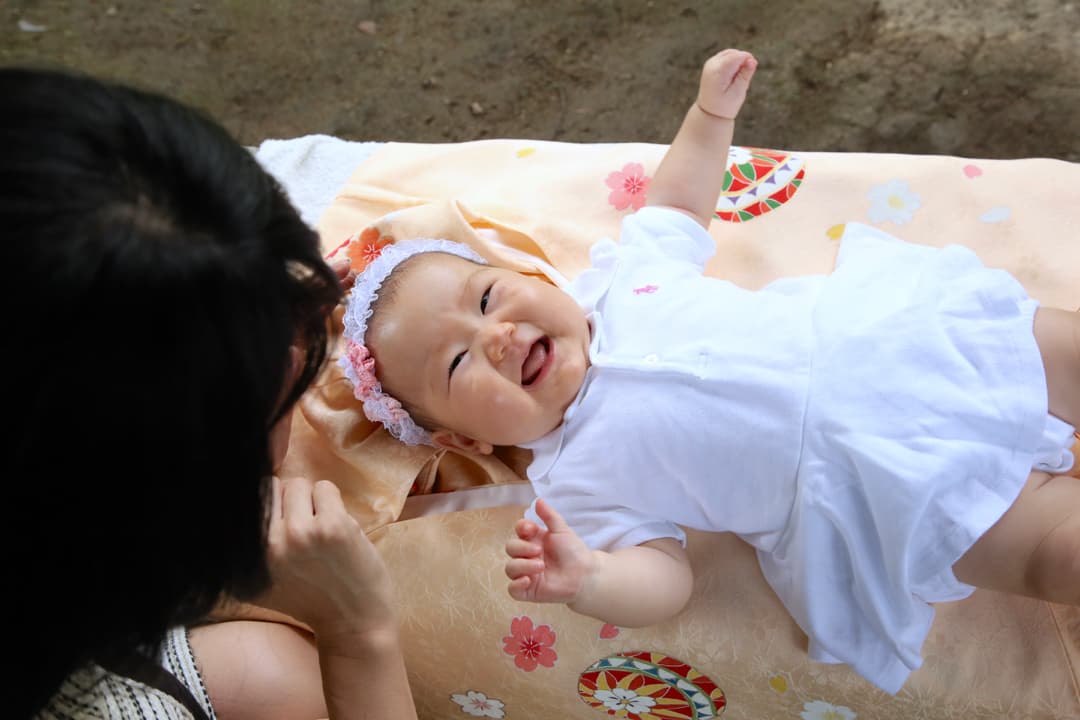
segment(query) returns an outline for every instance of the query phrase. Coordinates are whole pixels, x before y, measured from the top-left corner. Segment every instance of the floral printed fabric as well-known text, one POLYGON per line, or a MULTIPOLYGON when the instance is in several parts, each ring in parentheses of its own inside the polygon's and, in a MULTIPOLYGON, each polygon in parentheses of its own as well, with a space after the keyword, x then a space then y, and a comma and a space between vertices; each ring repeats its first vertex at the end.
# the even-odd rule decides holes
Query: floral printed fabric
POLYGON ((504 653, 513 656, 515 666, 526 672, 533 672, 538 666, 553 667, 558 657, 553 647, 557 638, 549 625, 534 626, 532 619, 526 615, 512 619, 510 627, 510 634, 502 639, 504 653))
POLYGON ((381 254, 382 249, 393 242, 393 237, 381 236, 378 229, 374 227, 367 227, 354 238, 350 238, 346 247, 346 253, 350 261, 350 269, 359 273, 381 254))
POLYGON ((451 700, 461 707, 462 712, 474 717, 505 718, 504 703, 497 699, 487 697, 484 693, 470 690, 463 694, 455 694, 451 696, 451 700))
POLYGON ((726 706, 726 698, 722 690, 708 677, 686 663, 658 652, 637 651, 619 654, 598 660, 580 674, 577 693, 588 706, 604 713, 633 720, 658 720, 662 718, 684 718, 688 720, 707 720, 720 714, 726 706))
POLYGON ((898 225, 909 223, 913 218, 915 211, 919 209, 922 203, 919 195, 910 189, 906 181, 899 179, 894 179, 884 184, 871 187, 867 194, 870 204, 867 214, 870 221, 877 224, 888 222, 898 225))
MULTIPOLYGON (((296 421, 315 442, 294 441, 287 462, 292 472, 335 479, 366 528, 388 527, 375 538, 398 587, 403 640, 409 649, 409 670, 421 718, 440 720, 474 717, 450 697, 473 691, 503 703, 505 718, 602 718, 606 710, 588 710, 576 690, 583 667, 622 651, 646 647, 682 659, 721 684, 732 707, 724 715, 766 720, 926 718, 930 720, 1080 719, 1076 667, 1080 667, 1080 610, 980 592, 964 601, 942 605, 924 649, 924 665, 897 696, 887 696, 858 681, 847 668, 809 661, 803 637, 760 577, 753 551, 732 537, 691 534, 687 548, 700 571, 689 605, 674 621, 650 628, 621 628, 617 638, 600 637, 600 623, 552 606, 539 623, 536 607, 508 599, 501 567, 506 531, 520 515, 519 507, 479 509, 393 522, 399 510, 384 480, 405 465, 406 487, 420 469, 462 479, 458 485, 498 481, 487 467, 408 454, 360 428, 328 384, 327 395, 307 397, 296 421), (528 618, 533 633, 549 622, 550 644, 504 643, 511 618, 528 618), (531 651, 537 653, 531 672, 518 665, 531 651)), ((918 208, 903 191, 891 204, 883 190, 880 227, 913 242, 965 244, 1015 275, 1046 305, 1080 307, 1080 248, 1074 228, 1080 225, 1080 165, 1045 159, 1002 161, 942 157, 798 152, 806 172, 800 188, 781 206, 749 223, 714 222, 711 230, 721 250, 706 272, 757 288, 779 277, 831 270, 841 223, 869 219, 870 189, 897 181, 918 199, 918 208), (911 219, 897 225, 891 214, 906 208, 911 219)), ((403 236, 439 235, 489 249, 505 244, 535 254, 573 278, 588 264, 588 248, 598 237, 613 236, 663 154, 664 147, 635 144, 595 145, 495 140, 437 145, 389 143, 359 169, 319 223, 326 251, 359 229, 375 225, 403 236), (632 181, 615 188, 604 181, 615 172, 632 181)), ((630 709, 634 699, 612 688, 604 699, 630 709)))
POLYGON ((651 178, 644 176, 644 166, 639 163, 628 163, 619 171, 610 172, 604 183, 612 190, 607 201, 618 210, 624 210, 630 207, 634 212, 645 205, 647 191, 651 178))

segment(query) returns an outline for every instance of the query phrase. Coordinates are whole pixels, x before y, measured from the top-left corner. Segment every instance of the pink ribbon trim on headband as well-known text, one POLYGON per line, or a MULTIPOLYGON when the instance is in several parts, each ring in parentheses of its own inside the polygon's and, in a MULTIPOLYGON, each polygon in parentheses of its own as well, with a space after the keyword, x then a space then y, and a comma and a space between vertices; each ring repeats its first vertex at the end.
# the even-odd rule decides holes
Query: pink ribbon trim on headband
POLYGON ((380 406, 385 414, 385 418, 395 423, 400 423, 404 420, 411 419, 408 413, 397 399, 384 393, 375 373, 375 360, 368 349, 364 346, 349 340, 347 344, 347 357, 356 374, 354 389, 355 397, 365 403, 380 406))
POLYGON ((348 358, 357 376, 357 381, 354 388, 354 395, 361 400, 365 400, 373 394, 381 391, 381 386, 375 374, 375 360, 365 346, 349 341, 347 349, 348 358))

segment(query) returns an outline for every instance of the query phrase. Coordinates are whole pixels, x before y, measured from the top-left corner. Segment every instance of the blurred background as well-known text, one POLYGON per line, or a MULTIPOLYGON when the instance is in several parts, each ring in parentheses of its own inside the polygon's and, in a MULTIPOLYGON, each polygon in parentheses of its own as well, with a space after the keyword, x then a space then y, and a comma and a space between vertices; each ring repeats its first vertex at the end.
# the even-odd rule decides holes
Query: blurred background
POLYGON ((1051 157, 1080 162, 1080 0, 710 0, 196 0, 0 0, 0 63, 71 68, 170 94, 204 109, 226 125, 245 144, 320 132, 356 140, 441 142, 500 137, 580 141, 669 142, 695 92, 701 63, 710 53, 731 45, 752 51, 761 64, 736 132, 735 143, 798 150, 859 151, 957 155, 980 158, 1051 157))

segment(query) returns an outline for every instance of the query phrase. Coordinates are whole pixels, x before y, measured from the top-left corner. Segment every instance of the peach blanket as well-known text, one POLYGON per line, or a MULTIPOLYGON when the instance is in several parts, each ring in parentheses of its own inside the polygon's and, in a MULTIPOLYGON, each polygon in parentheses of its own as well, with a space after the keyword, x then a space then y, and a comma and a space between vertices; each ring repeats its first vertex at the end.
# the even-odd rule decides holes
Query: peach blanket
MULTIPOLYGON (((963 602, 942 605, 924 651, 924 665, 895 697, 879 692, 848 669, 808 661, 805 638, 765 584, 749 547, 727 534, 690 533, 689 547, 698 575, 691 605, 676 619, 649 629, 614 628, 559 607, 516 603, 505 592, 501 549, 521 504, 402 516, 408 497, 455 490, 464 504, 484 486, 520 482, 526 458, 518 450, 478 459, 426 448, 405 448, 363 418, 338 368, 332 364, 295 414, 293 442, 284 472, 334 480, 385 556, 397 583, 410 674, 421 718, 670 718, 888 718, 1080 718, 1080 609, 979 591, 963 602)), ((706 272, 754 288, 783 275, 830 272, 843 222, 870 223, 906 240, 934 245, 961 243, 973 248, 988 265, 1009 269, 1042 303, 1069 308, 1080 305, 1080 165, 1045 159, 996 161, 937 156, 784 152, 737 147, 730 158, 729 183, 711 230, 719 248, 706 272)), ((373 248, 391 239, 440 236, 469 243, 493 262, 560 281, 582 271, 592 242, 617 233, 621 218, 641 205, 664 146, 626 143, 586 145, 519 140, 491 140, 443 145, 387 143, 358 168, 318 223, 327 255, 354 235, 373 248)), ((648 578, 626 592, 648 592, 648 578)))

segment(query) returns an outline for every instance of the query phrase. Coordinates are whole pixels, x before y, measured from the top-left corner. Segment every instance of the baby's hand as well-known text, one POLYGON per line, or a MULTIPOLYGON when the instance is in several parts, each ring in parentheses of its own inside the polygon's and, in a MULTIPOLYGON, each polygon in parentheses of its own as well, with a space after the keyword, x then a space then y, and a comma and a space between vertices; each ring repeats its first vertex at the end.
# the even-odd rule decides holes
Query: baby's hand
POLYGON ((505 565, 505 572, 511 581, 508 586, 509 593, 514 599, 535 602, 549 602, 572 603, 579 595, 591 571, 592 553, 555 510, 540 498, 536 504, 536 513, 547 526, 546 530, 535 523, 525 519, 519 520, 515 526, 516 535, 506 543, 506 551, 510 558, 505 565))
POLYGON ((748 88, 757 66, 757 60, 748 52, 727 48, 708 59, 703 68, 697 101, 699 108, 710 115, 733 120, 737 115, 745 99, 748 88))

